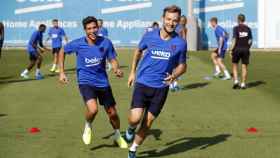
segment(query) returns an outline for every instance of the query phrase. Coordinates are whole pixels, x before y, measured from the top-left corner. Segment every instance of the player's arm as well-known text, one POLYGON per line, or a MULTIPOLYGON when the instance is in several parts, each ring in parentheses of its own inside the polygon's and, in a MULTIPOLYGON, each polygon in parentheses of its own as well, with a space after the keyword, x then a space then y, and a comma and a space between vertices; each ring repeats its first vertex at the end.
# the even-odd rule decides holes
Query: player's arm
POLYGON ((221 36, 219 39, 219 44, 218 51, 219 55, 221 53, 224 41, 224 37, 221 36))
POLYGON ((230 55, 232 58, 232 55, 233 51, 236 46, 236 39, 238 36, 237 28, 235 26, 233 29, 233 33, 232 42, 230 48, 229 52, 230 50, 230 55))
POLYGON ((178 65, 175 69, 172 74, 167 74, 167 77, 164 79, 165 83, 169 85, 170 84, 179 77, 185 73, 186 73, 187 69, 187 65, 186 63, 182 63, 178 65))
POLYGON ((65 53, 63 48, 61 48, 59 52, 58 59, 58 63, 60 71, 59 69, 60 74, 59 77, 59 82, 63 84, 69 83, 68 82, 68 80, 65 74, 64 64, 65 62, 65 53))
POLYGON ((137 48, 134 53, 132 62, 131 67, 130 76, 129 74, 128 82, 128 86, 130 87, 132 86, 134 82, 136 77, 135 78, 136 74, 136 70, 139 62, 142 56, 143 52, 141 49, 137 48))
POLYGON ((115 58, 113 59, 111 59, 110 62, 111 63, 114 74, 118 77, 123 77, 123 72, 120 68, 118 60, 115 58))
POLYGON ((251 29, 249 29, 249 39, 248 43, 250 47, 252 46, 253 42, 251 29))
POLYGON ((65 34, 64 38, 66 43, 68 43, 69 39, 65 34))

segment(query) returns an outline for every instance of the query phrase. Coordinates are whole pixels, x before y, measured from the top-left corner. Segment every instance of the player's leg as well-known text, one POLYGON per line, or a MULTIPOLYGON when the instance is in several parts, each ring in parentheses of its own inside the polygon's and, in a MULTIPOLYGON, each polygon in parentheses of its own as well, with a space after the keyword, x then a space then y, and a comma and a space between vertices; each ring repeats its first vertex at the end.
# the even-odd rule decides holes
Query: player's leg
POLYGON ((91 143, 92 135, 92 124, 98 112, 97 96, 96 91, 94 88, 94 87, 87 85, 79 85, 79 88, 81 96, 82 96, 86 106, 85 107, 85 119, 86 121, 84 131, 82 138, 83 138, 83 142, 87 145, 91 143))
POLYGON ((28 74, 32 69, 35 65, 37 60, 37 53, 35 52, 29 52, 29 58, 30 62, 27 67, 20 75, 22 77, 26 79, 30 78, 29 77, 28 74))
POLYGON ((211 53, 211 58, 214 65, 215 71, 214 70, 214 75, 215 77, 219 76, 219 75, 221 72, 220 68, 218 64, 217 57, 217 53, 218 49, 215 50, 215 51, 211 53))
POLYGON ((152 113, 148 111, 145 115, 141 124, 140 128, 135 136, 133 143, 130 148, 129 151, 128 157, 131 158, 132 158, 136 157, 136 153, 138 146, 142 144, 145 139, 147 135, 147 133, 151 127, 153 122, 156 118, 152 113))
POLYGON ((60 48, 53 48, 52 52, 53 54, 53 64, 50 70, 48 71, 53 72, 59 72, 58 65, 57 67, 58 63, 58 54, 60 50, 60 48))
POLYGON ((131 108, 128 118, 128 121, 129 125, 126 131, 125 138, 128 142, 132 142, 134 138, 135 132, 136 129, 142 118, 145 108, 145 104, 146 104, 145 100, 147 100, 145 93, 147 93, 149 89, 145 86, 141 84, 135 83, 134 89, 132 97, 131 108))
POLYGON ((129 158, 133 158, 136 157, 136 151, 138 146, 142 144, 145 139, 147 135, 147 133, 151 127, 153 122, 157 117, 160 113, 163 107, 167 97, 168 93, 168 87, 166 88, 154 89, 149 93, 152 94, 153 95, 150 95, 147 93, 150 99, 149 105, 147 111, 144 115, 141 125, 135 137, 132 145, 129 150, 129 155, 128 153, 129 158))
POLYGON ((248 51, 244 51, 241 59, 242 59, 242 74, 241 87, 242 89, 246 89, 247 88, 246 85, 247 76, 248 72, 248 68, 249 60, 250 52, 248 51))
POLYGON ((100 105, 103 105, 108 116, 111 124, 114 130, 114 140, 118 145, 121 148, 127 148, 128 146, 126 142, 122 137, 120 133, 120 121, 119 116, 117 112, 115 99, 114 99, 112 91, 110 87, 105 87, 107 88, 98 88, 97 93, 100 105))
POLYGON ((219 66, 223 71, 225 76, 221 79, 226 80, 232 79, 231 78, 231 76, 226 67, 223 61, 223 60, 225 57, 226 50, 222 50, 222 52, 218 55, 217 62, 219 66))
POLYGON ((2 48, 4 40, 2 39, 0 39, 0 59, 2 55, 2 48))
POLYGON ((239 84, 238 75, 238 65, 240 58, 239 52, 238 51, 234 51, 232 55, 232 63, 233 79, 234 82, 233 89, 238 89, 240 88, 239 84))
POLYGON ((142 106, 131 105, 133 106, 130 111, 128 119, 128 123, 129 125, 127 129, 125 134, 125 138, 128 142, 132 142, 134 138, 135 134, 135 131, 140 122, 141 122, 143 114, 145 109, 140 107, 144 107, 142 106))
POLYGON ((37 65, 35 73, 35 76, 37 80, 43 79, 43 76, 40 70, 42 64, 43 58, 38 52, 37 57, 36 63, 37 65))

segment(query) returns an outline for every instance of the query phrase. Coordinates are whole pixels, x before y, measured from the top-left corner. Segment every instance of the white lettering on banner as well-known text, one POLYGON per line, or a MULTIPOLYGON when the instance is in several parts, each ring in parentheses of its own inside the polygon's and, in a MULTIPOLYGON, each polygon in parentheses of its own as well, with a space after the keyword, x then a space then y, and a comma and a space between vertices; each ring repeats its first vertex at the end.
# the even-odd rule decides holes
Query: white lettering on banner
MULTIPOLYGON (((48 27, 52 26, 52 20, 37 21, 33 20, 27 21, 14 21, 8 20, 4 20, 2 21, 6 29, 7 28, 14 29, 23 28, 27 29, 28 28, 38 28, 38 26, 42 23, 46 24, 48 27)), ((75 28, 79 27, 79 22, 77 21, 59 21, 59 26, 63 27, 64 28, 75 28)))

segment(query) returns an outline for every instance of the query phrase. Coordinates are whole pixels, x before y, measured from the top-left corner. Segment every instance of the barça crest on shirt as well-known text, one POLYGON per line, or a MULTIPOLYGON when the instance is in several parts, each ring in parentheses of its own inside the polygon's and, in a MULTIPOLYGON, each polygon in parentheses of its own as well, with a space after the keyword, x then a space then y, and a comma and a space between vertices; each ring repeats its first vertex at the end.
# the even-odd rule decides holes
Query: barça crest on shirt
POLYGON ((176 45, 171 45, 172 52, 173 51, 177 50, 176 49, 176 45))
POLYGON ((104 53, 105 51, 104 47, 101 47, 99 48, 100 52, 104 53))

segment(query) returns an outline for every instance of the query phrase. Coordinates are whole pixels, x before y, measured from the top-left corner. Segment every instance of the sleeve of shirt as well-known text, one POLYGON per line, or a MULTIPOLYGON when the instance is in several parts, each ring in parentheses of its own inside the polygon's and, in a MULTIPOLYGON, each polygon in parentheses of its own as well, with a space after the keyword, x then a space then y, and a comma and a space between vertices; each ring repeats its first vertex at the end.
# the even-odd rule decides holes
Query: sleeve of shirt
POLYGON ((238 27, 234 27, 233 30, 233 38, 237 39, 236 38, 238 37, 237 28, 238 27))
POLYGON ((107 58, 108 60, 115 59, 117 55, 117 54, 113 45, 111 41, 109 40, 108 44, 107 53, 107 58))
POLYGON ((224 35, 224 31, 221 29, 217 29, 217 34, 218 38, 221 38, 222 37, 223 39, 224 35))
POLYGON ((61 36, 65 36, 66 35, 64 29, 61 29, 61 36))
POLYGON ((51 37, 51 27, 48 31, 48 36, 51 37))
POLYGON ((147 49, 148 45, 147 46, 148 41, 148 37, 147 37, 149 33, 150 32, 148 32, 144 34, 138 45, 138 47, 141 51, 147 49))
POLYGON ((77 52, 78 48, 78 44, 77 41, 73 40, 75 41, 72 41, 68 43, 64 46, 64 51, 66 54, 70 54, 76 52, 77 52))
POLYGON ((37 38, 40 38, 38 39, 39 41, 39 45, 40 47, 44 47, 43 42, 43 35, 41 35, 37 38))
POLYGON ((182 64, 186 64, 187 60, 187 44, 185 41, 184 44, 181 49, 179 57, 179 62, 177 63, 182 64))
POLYGON ((31 44, 32 42, 32 46, 35 42, 37 37, 37 32, 34 32, 31 37, 30 42, 31 44))
POLYGON ((253 38, 251 29, 249 29, 249 35, 248 33, 249 39, 251 39, 252 41, 253 38))

